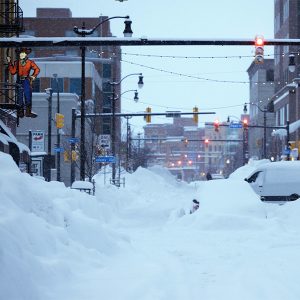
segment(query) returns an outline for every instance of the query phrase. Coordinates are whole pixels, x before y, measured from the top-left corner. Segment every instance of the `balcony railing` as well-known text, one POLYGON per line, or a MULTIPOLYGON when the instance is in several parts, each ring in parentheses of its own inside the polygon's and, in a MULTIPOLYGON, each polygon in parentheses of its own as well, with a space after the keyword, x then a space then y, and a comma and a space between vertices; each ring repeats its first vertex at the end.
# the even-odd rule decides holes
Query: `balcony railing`
POLYGON ((0 34, 13 34, 18 33, 24 31, 23 22, 23 13, 22 9, 18 6, 18 1, 15 3, 9 3, 6 1, 0 1, 0 34))

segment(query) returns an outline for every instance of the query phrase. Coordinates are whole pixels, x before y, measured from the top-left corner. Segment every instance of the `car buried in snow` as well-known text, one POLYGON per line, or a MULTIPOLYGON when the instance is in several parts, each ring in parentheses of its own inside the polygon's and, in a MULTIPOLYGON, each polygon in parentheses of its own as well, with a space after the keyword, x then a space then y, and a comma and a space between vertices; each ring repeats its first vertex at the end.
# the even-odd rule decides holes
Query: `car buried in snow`
POLYGON ((243 179, 248 182, 253 189, 260 197, 261 201, 265 202, 282 203, 290 201, 296 201, 300 196, 300 161, 282 161, 278 162, 272 162, 264 164, 255 169, 247 178, 243 179))

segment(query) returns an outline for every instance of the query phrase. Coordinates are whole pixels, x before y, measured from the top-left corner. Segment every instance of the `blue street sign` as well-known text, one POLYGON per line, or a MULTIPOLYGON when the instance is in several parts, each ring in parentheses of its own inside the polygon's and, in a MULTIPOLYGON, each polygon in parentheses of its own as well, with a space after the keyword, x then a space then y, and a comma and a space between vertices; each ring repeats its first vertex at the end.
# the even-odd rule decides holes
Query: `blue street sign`
POLYGON ((69 143, 75 143, 79 142, 79 138, 75 138, 77 137, 73 138, 69 138, 69 143))
POLYGON ((97 156, 96 158, 95 156, 95 160, 96 162, 105 163, 115 163, 116 161, 116 160, 115 156, 97 156))
POLYGON ((61 148, 54 148, 54 152, 64 152, 64 148, 60 147, 61 148))
POLYGON ((232 128, 242 128, 242 124, 237 122, 233 122, 231 123, 230 123, 229 127, 232 128))

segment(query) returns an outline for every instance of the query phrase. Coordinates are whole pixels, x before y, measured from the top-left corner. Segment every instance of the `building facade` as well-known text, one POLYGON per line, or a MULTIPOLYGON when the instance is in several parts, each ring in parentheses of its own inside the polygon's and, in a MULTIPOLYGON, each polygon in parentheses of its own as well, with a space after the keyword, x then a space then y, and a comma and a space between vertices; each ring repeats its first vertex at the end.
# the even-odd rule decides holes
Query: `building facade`
POLYGON ((249 127, 249 157, 253 157, 261 159, 264 158, 269 158, 275 155, 272 145, 272 128, 267 128, 265 133, 263 126, 269 127, 274 126, 275 120, 275 112, 269 112, 270 102, 275 90, 274 85, 274 59, 265 59, 263 64, 256 64, 254 61, 247 70, 249 76, 250 86, 250 99, 247 105, 249 110, 250 120, 250 126, 260 126, 256 128, 254 127, 249 127), (266 157, 264 157, 264 146, 266 146, 266 157), (266 136, 266 142, 264 139, 266 136))
MULTIPOLYGON (((288 120, 291 124, 300 119, 300 99, 299 80, 300 67, 299 50, 297 46, 275 46, 274 59, 275 93, 273 97, 275 113, 275 125, 280 126, 286 126, 288 120), (289 55, 295 54, 295 61, 296 65, 294 73, 289 70, 289 55)), ((299 39, 300 35, 300 1, 280 0, 274 0, 275 9, 274 30, 275 38, 288 39, 299 39)), ((295 147, 299 148, 299 130, 296 130, 290 133, 290 141, 295 147)), ((279 143, 282 150, 287 143, 286 138, 278 137, 277 144, 279 143)))

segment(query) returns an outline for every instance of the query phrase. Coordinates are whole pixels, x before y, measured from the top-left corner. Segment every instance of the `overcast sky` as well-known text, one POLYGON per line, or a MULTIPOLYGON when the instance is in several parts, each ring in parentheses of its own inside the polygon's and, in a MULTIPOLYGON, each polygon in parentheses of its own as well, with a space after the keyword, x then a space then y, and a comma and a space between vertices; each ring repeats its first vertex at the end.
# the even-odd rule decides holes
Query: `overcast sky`
MULTIPOLYGON (((225 81, 246 82, 250 79, 246 71, 254 58, 242 56, 252 56, 254 52, 254 47, 244 46, 235 47, 203 46, 153 46, 151 47, 123 47, 122 77, 132 73, 144 73, 144 87, 139 92, 139 104, 132 101, 134 94, 128 93, 123 96, 122 108, 123 112, 135 112, 144 111, 147 106, 152 107, 152 112, 162 112, 170 110, 192 111, 193 106, 198 106, 200 111, 216 111, 216 116, 199 116, 199 126, 203 126, 204 121, 213 121, 216 117, 221 121, 226 121, 228 114, 239 117, 242 112, 244 102, 249 102, 249 83, 229 83, 225 81), (188 58, 164 58, 154 56, 187 56, 188 58), (210 79, 206 80, 188 77, 184 75, 210 79), (225 56, 236 56, 231 59, 225 56), (172 72, 183 75, 173 75, 172 72)), ((274 38, 274 0, 229 0, 225 1, 187 0, 183 1, 175 0, 157 0, 149 1, 131 0, 120 2, 113 0, 87 0, 83 1, 69 0, 19 0, 19 4, 23 10, 25 17, 35 17, 37 7, 63 7, 71 9, 73 17, 122 16, 129 15, 132 21, 133 37, 140 37, 145 36, 149 38, 212 38, 254 38, 258 33, 266 38, 274 38)), ((111 27, 113 35, 122 37, 124 28, 122 20, 111 20, 111 27)), ((137 78, 130 77, 123 81, 122 92, 137 88, 137 78)), ((141 117, 130 119, 136 133, 146 124, 141 117)), ((161 123, 172 121, 163 117, 152 117, 153 123, 161 123)), ((266 47, 265 54, 273 54, 273 47, 266 47)))

